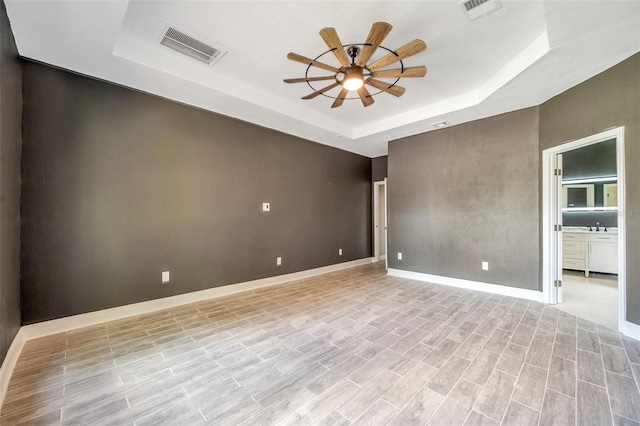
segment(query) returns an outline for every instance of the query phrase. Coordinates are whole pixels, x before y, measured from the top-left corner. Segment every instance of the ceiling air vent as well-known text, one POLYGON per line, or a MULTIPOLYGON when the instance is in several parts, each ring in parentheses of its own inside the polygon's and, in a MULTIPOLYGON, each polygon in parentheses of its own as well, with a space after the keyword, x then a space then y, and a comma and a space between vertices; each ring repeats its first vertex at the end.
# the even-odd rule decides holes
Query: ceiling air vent
POLYGON ((501 4, 499 0, 464 0, 459 3, 465 15, 469 21, 473 21, 480 18, 485 16, 501 8, 501 4))
POLYGON ((228 52, 221 47, 197 38, 171 24, 167 24, 161 36, 160 44, 206 64, 212 65, 228 52))

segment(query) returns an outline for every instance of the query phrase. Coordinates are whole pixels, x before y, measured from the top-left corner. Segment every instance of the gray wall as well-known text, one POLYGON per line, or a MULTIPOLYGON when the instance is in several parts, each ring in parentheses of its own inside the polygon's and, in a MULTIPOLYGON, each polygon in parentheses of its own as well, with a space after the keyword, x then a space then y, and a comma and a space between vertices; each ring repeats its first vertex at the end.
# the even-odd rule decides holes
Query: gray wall
POLYGON ((543 150, 617 126, 625 126, 626 210, 627 228, 627 320, 640 325, 640 235, 640 152, 640 53, 551 99, 540 106, 391 142, 389 146, 389 267, 413 271, 532 289, 540 289, 539 267, 541 158, 543 150), (490 270, 486 273, 479 269, 482 260, 490 261, 490 270), (403 252, 404 261, 397 261, 397 252, 403 252))
POLYGON ((640 238, 640 150, 640 54, 636 54, 623 62, 540 105, 540 149, 542 150, 559 145, 567 141, 588 136, 612 127, 625 126, 625 149, 626 197, 626 213, 627 277, 627 320, 640 325, 640 238))
POLYGON ((6 12, 4 2, 0 2, 0 363, 4 360, 6 353, 21 325, 20 308, 20 169, 21 145, 22 79, 22 69, 6 12))
POLYGON ((22 211, 22 269, 23 321, 27 323, 339 263, 371 256, 371 159, 66 72, 33 63, 24 63, 24 109, 22 211), (160 277, 163 270, 171 270, 171 283, 162 286, 160 277), (271 202, 271 213, 261 212, 261 202, 271 202), (276 256, 283 256, 283 266, 276 266, 276 256))
POLYGON ((388 156, 382 156, 371 159, 372 165, 372 181, 374 182, 383 181, 387 176, 388 160, 388 156))
POLYGON ((538 108, 530 108, 391 142, 388 155, 389 267, 411 271, 535 290, 539 290, 539 266, 538 217, 539 199, 538 108), (489 261, 489 271, 481 271, 481 261, 489 261), (397 252, 403 252, 403 261, 397 260, 397 252))

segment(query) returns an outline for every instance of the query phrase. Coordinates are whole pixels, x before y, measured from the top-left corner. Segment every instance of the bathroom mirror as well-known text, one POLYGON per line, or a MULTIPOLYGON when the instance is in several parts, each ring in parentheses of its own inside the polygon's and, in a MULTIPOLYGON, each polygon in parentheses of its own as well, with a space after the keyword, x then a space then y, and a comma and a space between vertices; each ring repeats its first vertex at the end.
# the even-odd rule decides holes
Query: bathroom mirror
POLYGON ((608 210, 617 208, 617 177, 607 177, 605 178, 596 178, 579 181, 563 181, 563 211, 608 210))
POLYGON ((563 184, 563 208, 581 208, 594 207, 594 184, 563 184))

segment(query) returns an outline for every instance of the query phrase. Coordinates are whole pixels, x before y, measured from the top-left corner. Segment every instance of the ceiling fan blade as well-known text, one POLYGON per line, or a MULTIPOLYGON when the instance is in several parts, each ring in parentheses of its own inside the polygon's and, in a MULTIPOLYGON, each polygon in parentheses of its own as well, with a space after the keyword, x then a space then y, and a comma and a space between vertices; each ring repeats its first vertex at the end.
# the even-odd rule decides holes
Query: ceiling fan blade
POLYGON ((340 85, 336 82, 312 93, 303 97, 302 99, 306 100, 315 98, 319 95, 324 93, 340 85))
POLYGON ((414 55, 419 53, 425 51, 427 47, 424 41, 417 39, 412 41, 401 47, 394 52, 387 55, 381 58, 368 66, 369 70, 373 71, 414 55))
POLYGON ((335 76, 326 76, 322 77, 314 77, 300 78, 284 79, 283 81, 286 83, 296 83, 307 82, 320 81, 331 80, 335 79, 335 76))
POLYGON ((291 52, 287 56, 288 59, 308 65, 310 65, 336 73, 340 71, 339 69, 323 63, 314 60, 291 52))
POLYGON ((365 107, 369 106, 374 103, 374 100, 364 85, 362 87, 357 90, 359 96, 364 106, 365 107))
POLYGON ((331 106, 331 108, 335 108, 340 107, 343 103, 344 99, 348 96, 348 90, 343 88, 340 93, 331 106))
POLYGON ((342 66, 349 67, 351 64, 350 60, 346 53, 340 40, 335 29, 330 27, 329 28, 325 28, 320 31, 320 35, 336 57, 342 66))
POLYGON ((373 71, 370 75, 374 78, 394 78, 417 77, 424 77, 427 72, 426 66, 417 66, 415 67, 410 67, 402 69, 393 69, 377 71, 373 71))
POLYGON ((390 24, 382 22, 375 22, 372 26, 369 34, 365 42, 365 45, 356 61, 356 65, 363 67, 368 61, 391 30, 393 28, 390 24))
POLYGON ((387 83, 379 80, 372 79, 366 82, 366 83, 380 90, 398 97, 402 96, 405 92, 407 90, 403 87, 395 85, 391 86, 387 83))

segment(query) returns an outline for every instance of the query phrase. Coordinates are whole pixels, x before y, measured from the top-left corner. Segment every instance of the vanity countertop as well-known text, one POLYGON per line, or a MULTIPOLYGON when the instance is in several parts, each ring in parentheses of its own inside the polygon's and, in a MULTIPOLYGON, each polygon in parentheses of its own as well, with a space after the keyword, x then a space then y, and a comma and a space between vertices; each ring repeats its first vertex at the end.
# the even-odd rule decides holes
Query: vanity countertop
POLYGON ((589 231, 589 227, 581 227, 567 226, 563 228, 563 232, 582 233, 594 234, 598 233, 617 234, 619 229, 616 227, 607 228, 606 233, 604 230, 605 228, 601 226, 599 231, 595 231, 595 226, 592 227, 592 231, 589 231))

